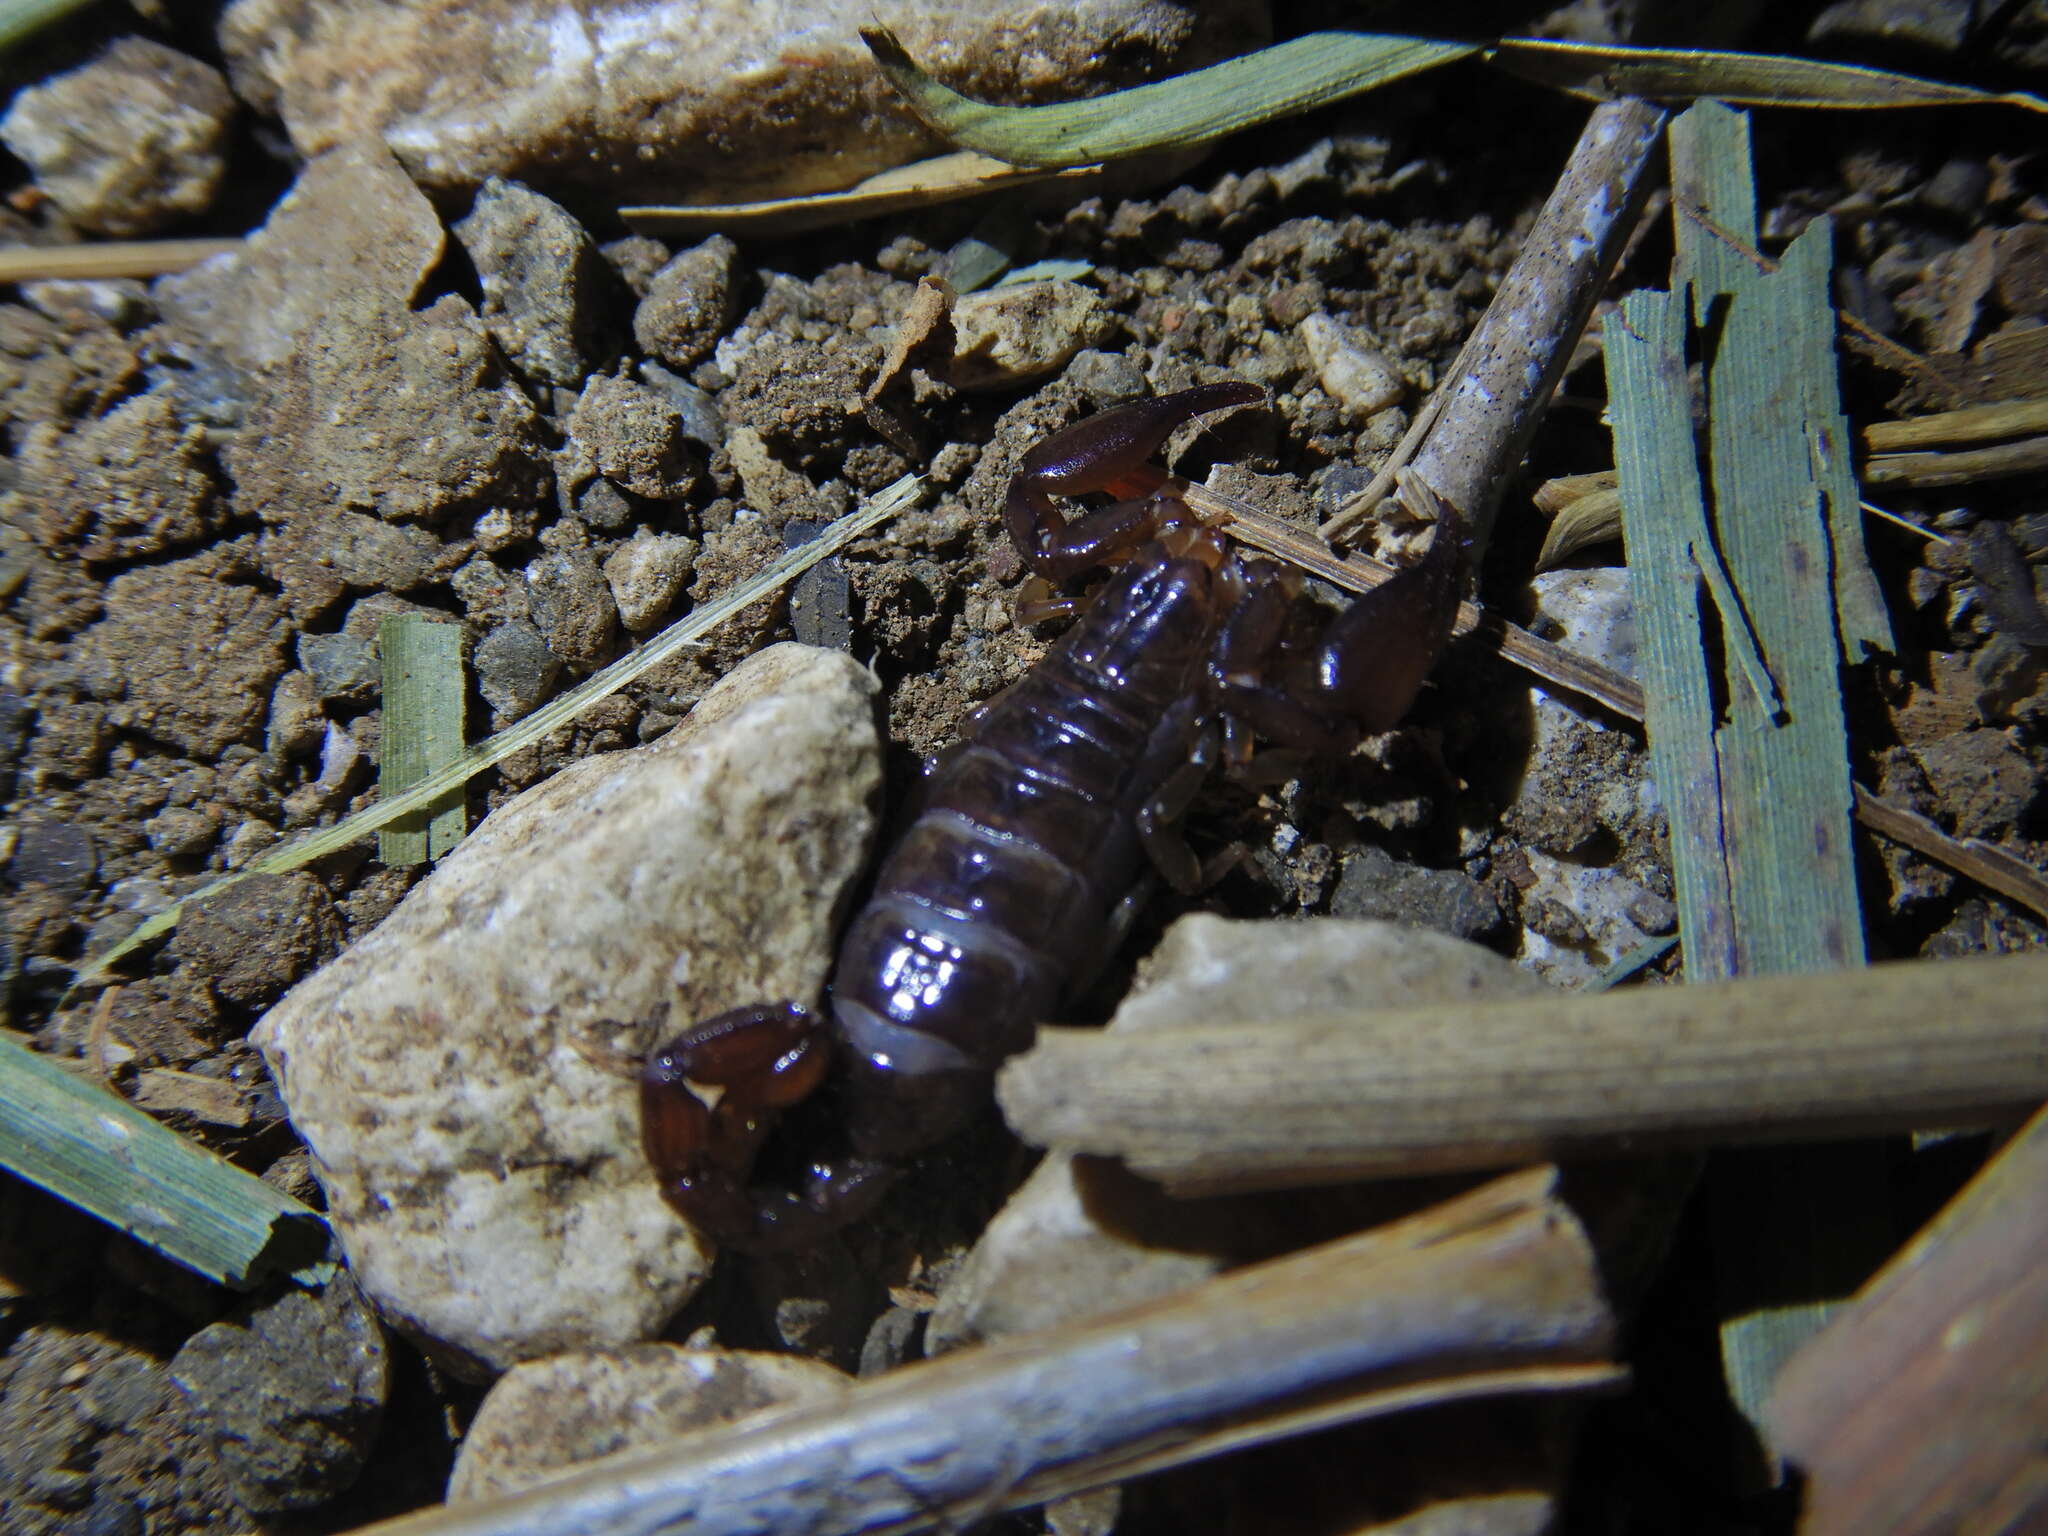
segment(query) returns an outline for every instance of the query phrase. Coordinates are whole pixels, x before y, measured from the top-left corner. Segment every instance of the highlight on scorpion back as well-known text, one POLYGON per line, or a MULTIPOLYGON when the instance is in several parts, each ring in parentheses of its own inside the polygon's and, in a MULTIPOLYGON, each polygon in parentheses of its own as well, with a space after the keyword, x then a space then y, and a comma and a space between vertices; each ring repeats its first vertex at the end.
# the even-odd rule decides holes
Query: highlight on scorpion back
POLYGON ((880 866, 872 893, 847 927, 821 1012, 778 999, 729 1011, 690 1027, 656 1051, 642 1071, 643 1141, 671 1206, 720 1243, 759 1249, 799 1245, 864 1214, 911 1159, 955 1131, 988 1100, 991 1074, 1106 961, 1152 871, 1183 892, 1201 888, 1206 873, 1178 834, 1177 821, 1211 771, 1246 764, 1256 735, 1288 748, 1333 754, 1400 720, 1448 638, 1461 587, 1462 530, 1446 507, 1424 558, 1341 611, 1310 644, 1286 638, 1291 585, 1273 565, 1243 558, 1193 515, 1149 460, 1183 422, 1265 398, 1258 385, 1227 381, 1117 407, 1052 434, 1025 453, 1006 495, 1005 526, 1036 577, 1057 584, 1107 564, 1113 571, 1085 609, 1071 599, 1039 606, 1080 616, 1038 666, 968 719, 960 741, 929 768, 918 814, 880 866), (754 1164, 782 1112, 831 1084, 843 1143, 788 1188, 754 1184, 754 1164), (1070 519, 1053 499, 1099 492, 1127 497, 1070 519))

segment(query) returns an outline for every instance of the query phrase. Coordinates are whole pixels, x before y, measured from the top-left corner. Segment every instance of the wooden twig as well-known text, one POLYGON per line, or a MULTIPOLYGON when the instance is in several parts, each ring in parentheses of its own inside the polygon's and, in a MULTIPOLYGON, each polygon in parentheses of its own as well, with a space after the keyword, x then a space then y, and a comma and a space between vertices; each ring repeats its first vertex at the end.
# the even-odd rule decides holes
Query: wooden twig
POLYGON ((1409 1174, 1644 1148, 1984 1123, 2019 1118, 2048 1095, 2048 954, 1911 962, 1843 972, 1474 1005, 1470 1003, 1149 1032, 1042 1028, 1034 1047, 1001 1070, 997 1095, 1011 1126, 1032 1143, 1116 1157, 1180 1194, 1409 1174))
POLYGON ((1802 1536, 1904 1536, 1907 1532, 2041 1530, 2048 1521, 2048 1483, 2042 1455, 2042 1428, 2048 1417, 2048 1189, 2048 1111, 2043 1112, 1782 1371, 1764 1413, 1774 1447, 1804 1472, 1802 1536))
MULTIPOLYGON (((1412 470, 1467 517, 1476 549, 1485 549, 1499 495, 1519 462, 1643 204, 1666 113, 1645 101, 1612 101, 1596 107, 1509 272, 1423 418, 1434 412, 1433 426, 1410 429, 1415 442, 1412 470)), ((1397 451, 1395 462, 1323 526, 1324 537, 1337 538, 1362 522, 1404 460, 1397 451)))
POLYGON ((952 1353, 860 1384, 838 1400, 773 1411, 648 1452, 624 1454, 510 1498, 432 1510, 369 1528, 381 1536, 652 1536, 659 1534, 902 1532, 948 1527, 1227 1450, 1405 1407, 1515 1391, 1560 1392, 1612 1386, 1621 1374, 1607 1362, 1614 1330, 1585 1235, 1542 1167, 1506 1177, 1403 1221, 1242 1271, 1113 1316, 952 1353))

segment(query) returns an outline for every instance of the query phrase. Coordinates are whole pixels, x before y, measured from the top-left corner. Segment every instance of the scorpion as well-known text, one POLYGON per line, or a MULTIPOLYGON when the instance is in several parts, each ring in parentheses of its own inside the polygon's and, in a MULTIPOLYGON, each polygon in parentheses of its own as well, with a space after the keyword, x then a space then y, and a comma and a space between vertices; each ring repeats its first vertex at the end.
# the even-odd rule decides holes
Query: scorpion
POLYGON ((1214 767, 1247 765, 1255 735, 1300 752, 1336 753, 1401 719, 1449 637, 1462 581, 1462 524, 1445 502, 1423 558, 1342 609, 1311 644, 1287 636, 1293 586, 1274 565, 1246 560, 1194 516, 1150 459, 1184 422, 1264 400, 1258 385, 1224 381, 1112 408, 1053 433, 1025 452, 1006 493, 1005 528, 1039 583, 1060 583, 1112 564, 1107 582, 1036 668, 967 718, 960 741, 928 765, 920 809, 877 873, 872 892, 843 935, 823 1012, 786 1001, 741 1006, 694 1025, 652 1053, 640 1074, 643 1143, 670 1205, 710 1238, 741 1250, 772 1251, 807 1243, 865 1214, 910 1161, 959 1129, 987 1102, 994 1073, 1108 961, 1155 871, 1179 891, 1200 890, 1206 875, 1176 823, 1214 767), (785 1187, 752 1183, 755 1163, 781 1114, 834 1080, 844 1146, 785 1187), (1053 500, 1098 492, 1127 497, 1070 519, 1053 500))

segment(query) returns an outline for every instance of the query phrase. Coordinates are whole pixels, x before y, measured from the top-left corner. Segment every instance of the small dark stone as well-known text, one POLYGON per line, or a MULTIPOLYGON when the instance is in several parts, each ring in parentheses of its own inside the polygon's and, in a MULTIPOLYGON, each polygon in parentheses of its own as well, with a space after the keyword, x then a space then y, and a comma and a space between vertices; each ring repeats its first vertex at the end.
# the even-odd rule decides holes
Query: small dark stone
POLYGON ((627 496, 608 480, 601 477, 590 482, 575 499, 575 514, 583 523, 600 532, 615 533, 623 531, 635 520, 635 508, 627 496))
POLYGON ((608 277, 594 245, 579 223, 559 205, 519 184, 492 177, 479 189, 471 213, 452 228, 475 264, 482 285, 484 325, 517 369, 530 378, 562 386, 578 386, 590 370, 608 277))
POLYGON ((256 874, 186 909, 171 947, 176 955, 209 981, 218 997, 232 1003, 255 1005, 270 1002, 335 949, 340 939, 340 922, 325 891, 309 872, 297 871, 284 875, 256 874))
POLYGON ((563 666, 535 626, 522 620, 511 620, 492 629, 476 646, 473 657, 479 692, 495 712, 509 721, 524 716, 548 696, 563 666))
POLYGON ((653 276, 633 317, 633 332, 642 349, 674 368, 686 368, 708 357, 734 318, 737 304, 738 247, 726 236, 715 236, 670 261, 653 276))
POLYGON ((36 817, 21 824, 8 873, 17 886, 38 884, 71 896, 82 895, 90 888, 97 870, 97 855, 91 835, 83 828, 71 823, 36 817))
MULTIPOLYGON (((850 586, 847 573, 837 560, 830 559, 816 564, 799 576, 790 589, 789 614, 793 633, 798 642, 827 649, 846 650, 851 649, 852 629, 850 586)), ((822 526, 803 519, 791 519, 783 526, 782 537, 786 548, 795 549, 817 536, 822 526)))
POLYGON ((1099 410, 1141 398, 1146 392, 1146 379, 1138 365, 1126 356, 1097 349, 1085 349, 1076 354, 1066 370, 1066 380, 1081 389, 1099 410))
POLYGON ((618 613, 609 588, 597 564, 586 551, 560 551, 539 557, 525 569, 533 621, 551 653, 579 671, 591 671, 609 659, 618 628, 618 613))
POLYGON ((310 676, 315 694, 326 702, 365 703, 377 698, 381 690, 381 674, 374 648, 368 640, 343 633, 299 636, 297 649, 300 667, 310 676))
POLYGON ((668 397, 682 413, 682 432, 685 438, 713 452, 724 444, 726 433, 723 418, 714 396, 656 363, 643 360, 638 370, 642 380, 668 397))
POLYGON ((238 1500, 256 1514, 311 1508, 345 1490, 359 1474, 381 1423, 389 1382, 387 1353, 379 1325, 345 1274, 316 1291, 293 1287, 274 1297, 245 1304, 227 1319, 197 1331, 172 1360, 169 1372, 211 1438, 238 1500))
POLYGON ((1429 929, 1462 939, 1481 941, 1504 930, 1506 916, 1491 890, 1459 871, 1430 869, 1399 863, 1381 849, 1363 846, 1344 862, 1331 902, 1331 912, 1338 917, 1381 919, 1429 929))

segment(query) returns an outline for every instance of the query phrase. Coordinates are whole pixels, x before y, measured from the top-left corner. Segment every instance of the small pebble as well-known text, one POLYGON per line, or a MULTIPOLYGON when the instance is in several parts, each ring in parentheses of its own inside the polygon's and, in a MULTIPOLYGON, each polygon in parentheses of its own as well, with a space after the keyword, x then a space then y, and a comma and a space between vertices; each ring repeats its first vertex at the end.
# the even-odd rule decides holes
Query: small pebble
POLYGON ((630 632, 643 635, 657 628, 672 609, 689 583, 698 549, 697 541, 682 535, 652 533, 643 529, 608 556, 602 568, 622 622, 630 632))
POLYGON ((538 629, 524 620, 510 620, 495 627, 474 647, 473 660, 479 692, 495 712, 509 722, 523 717, 548 697, 563 666, 560 658, 552 651, 538 629))

